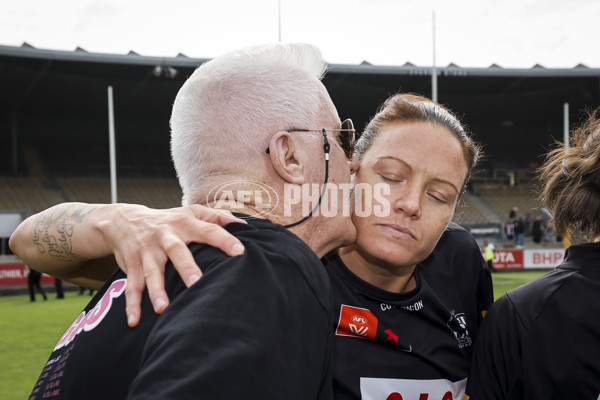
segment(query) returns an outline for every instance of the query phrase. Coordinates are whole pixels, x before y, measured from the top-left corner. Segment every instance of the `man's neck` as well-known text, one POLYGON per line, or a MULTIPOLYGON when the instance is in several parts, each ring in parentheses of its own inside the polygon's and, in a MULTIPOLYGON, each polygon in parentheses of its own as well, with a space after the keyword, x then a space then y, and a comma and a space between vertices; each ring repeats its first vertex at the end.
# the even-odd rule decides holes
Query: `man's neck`
MULTIPOLYGON (((311 248, 320 259, 329 252, 338 248, 340 244, 337 237, 332 240, 327 240, 327 226, 325 222, 319 220, 315 217, 310 217, 298 225, 286 228, 299 238, 311 248)), ((306 215, 294 214, 284 217, 279 214, 267 216, 272 222, 280 224, 284 226, 291 225, 303 219, 306 215)))
MULTIPOLYGON (((287 229, 299 238, 311 248, 319 258, 334 250, 340 246, 337 240, 333 241, 324 240, 324 233, 322 227, 321 228, 312 217, 302 223, 287 229)), ((254 204, 237 204, 242 207, 229 207, 225 204, 220 204, 224 207, 218 207, 221 209, 236 213, 244 214, 250 217, 260 219, 267 219, 274 223, 285 226, 290 225, 304 218, 305 216, 293 213, 291 216, 284 216, 276 210, 266 214, 264 209, 256 207, 254 204)), ((216 208, 214 203, 210 203, 205 205, 216 208)))

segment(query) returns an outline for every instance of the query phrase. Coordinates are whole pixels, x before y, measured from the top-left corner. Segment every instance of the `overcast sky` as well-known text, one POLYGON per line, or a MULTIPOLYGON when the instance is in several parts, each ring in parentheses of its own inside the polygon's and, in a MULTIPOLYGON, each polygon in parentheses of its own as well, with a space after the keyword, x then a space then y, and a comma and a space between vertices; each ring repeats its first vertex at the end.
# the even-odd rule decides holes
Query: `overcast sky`
POLYGON ((465 67, 487 67, 494 63, 507 68, 529 68, 537 64, 547 67, 570 68, 582 63, 590 67, 600 68, 600 0, 288 0, 152 0, 0 0, 0 45, 20 46, 24 41, 38 48, 54 50, 74 50, 77 46, 91 52, 125 54, 130 51, 149 56, 176 56, 179 52, 191 57, 211 58, 241 46, 279 41, 292 42, 308 42, 319 46, 330 63, 358 64, 364 60, 376 65, 402 65, 407 62, 420 66, 433 65, 432 14, 435 9, 436 45, 436 66, 445 66, 452 63, 465 67))

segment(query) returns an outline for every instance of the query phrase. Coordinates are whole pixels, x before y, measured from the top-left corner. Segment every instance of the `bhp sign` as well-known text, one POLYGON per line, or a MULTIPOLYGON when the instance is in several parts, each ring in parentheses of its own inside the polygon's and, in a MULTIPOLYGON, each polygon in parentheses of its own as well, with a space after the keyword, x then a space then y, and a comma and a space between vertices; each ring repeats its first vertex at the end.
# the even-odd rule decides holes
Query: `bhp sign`
POLYGON ((538 250, 525 250, 525 260, 526 268, 530 268, 534 269, 538 268, 542 269, 553 268, 560 264, 564 257, 565 249, 542 249, 538 250))

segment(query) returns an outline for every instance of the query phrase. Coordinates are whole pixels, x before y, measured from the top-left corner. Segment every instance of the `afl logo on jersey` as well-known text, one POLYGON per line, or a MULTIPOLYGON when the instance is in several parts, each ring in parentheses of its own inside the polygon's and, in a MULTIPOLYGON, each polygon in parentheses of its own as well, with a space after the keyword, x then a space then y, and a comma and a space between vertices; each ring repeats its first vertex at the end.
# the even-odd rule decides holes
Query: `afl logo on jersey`
POLYGON ((364 308, 354 307, 346 305, 341 305, 340 315, 336 331, 336 335, 341 336, 345 336, 356 337, 366 339, 375 340, 378 323, 376 316, 369 310, 364 308))

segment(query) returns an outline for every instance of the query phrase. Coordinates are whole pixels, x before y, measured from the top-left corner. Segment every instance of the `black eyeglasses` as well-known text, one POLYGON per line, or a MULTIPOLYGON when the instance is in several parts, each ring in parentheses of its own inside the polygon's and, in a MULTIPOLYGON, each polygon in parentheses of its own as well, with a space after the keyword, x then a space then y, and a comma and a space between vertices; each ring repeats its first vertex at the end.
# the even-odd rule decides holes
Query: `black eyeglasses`
MULTIPOLYGON (((337 139, 338 143, 343 150, 345 154, 348 159, 352 158, 354 152, 355 144, 355 134, 356 132, 353 123, 351 119, 346 119, 341 123, 341 127, 338 129, 290 129, 286 132, 317 132, 336 131, 340 132, 337 139)), ((267 148, 265 153, 269 153, 269 149, 267 148)))
POLYGON ((310 132, 314 131, 318 132, 335 131, 340 132, 337 139, 338 143, 343 150, 345 154, 348 159, 352 158, 354 152, 355 144, 355 134, 356 132, 353 123, 351 119, 345 119, 341 124, 340 129, 291 129, 287 132, 310 132))

